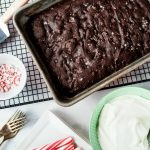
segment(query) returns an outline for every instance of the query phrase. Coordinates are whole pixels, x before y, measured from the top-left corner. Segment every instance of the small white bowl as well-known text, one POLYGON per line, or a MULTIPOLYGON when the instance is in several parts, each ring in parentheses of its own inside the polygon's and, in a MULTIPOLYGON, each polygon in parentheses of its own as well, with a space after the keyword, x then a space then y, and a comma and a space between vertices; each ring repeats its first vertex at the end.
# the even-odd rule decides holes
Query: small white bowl
POLYGON ((27 77, 27 75, 25 67, 23 63, 16 57, 12 55, 8 54, 0 54, 0 67, 3 64, 9 64, 14 66, 19 69, 21 73, 21 77, 19 85, 11 89, 7 92, 3 93, 4 92, 0 92, 0 100, 4 100, 13 98, 14 97, 20 93, 23 89, 26 83, 27 77))

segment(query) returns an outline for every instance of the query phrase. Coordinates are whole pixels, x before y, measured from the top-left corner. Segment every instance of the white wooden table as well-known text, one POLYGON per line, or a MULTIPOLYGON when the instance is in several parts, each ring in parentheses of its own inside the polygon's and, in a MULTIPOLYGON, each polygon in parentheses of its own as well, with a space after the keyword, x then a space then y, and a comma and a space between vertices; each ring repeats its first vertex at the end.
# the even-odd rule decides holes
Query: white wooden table
MULTIPOLYGON (((5 142, 0 148, 0 150, 15 150, 16 145, 17 145, 27 136, 29 132, 31 132, 33 126, 43 113, 44 111, 49 110, 50 110, 56 114, 60 117, 77 131, 81 134, 86 138, 88 139, 88 133, 90 121, 91 116, 93 111, 95 107, 102 97, 108 93, 109 92, 116 89, 112 89, 108 90, 105 90, 99 91, 91 95, 80 102, 70 107, 66 108, 59 106, 53 101, 43 102, 21 106, 10 108, 0 110, 0 125, 2 125, 16 109, 20 109, 26 112, 28 117, 28 122, 26 125, 19 133, 15 138, 5 142)), ((143 83, 134 85, 132 86, 136 86, 145 88, 150 89, 150 82, 147 82, 143 83)))

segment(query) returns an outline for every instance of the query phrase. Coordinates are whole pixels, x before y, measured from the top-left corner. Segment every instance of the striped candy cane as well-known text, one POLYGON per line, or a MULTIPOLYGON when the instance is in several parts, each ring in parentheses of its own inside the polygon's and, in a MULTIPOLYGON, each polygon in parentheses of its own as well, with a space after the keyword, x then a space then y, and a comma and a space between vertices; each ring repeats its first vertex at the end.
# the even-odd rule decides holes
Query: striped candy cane
POLYGON ((34 149, 35 150, 74 150, 75 148, 74 144, 74 140, 70 137, 68 137, 63 139, 62 139, 55 142, 51 144, 48 144, 40 148, 34 149))

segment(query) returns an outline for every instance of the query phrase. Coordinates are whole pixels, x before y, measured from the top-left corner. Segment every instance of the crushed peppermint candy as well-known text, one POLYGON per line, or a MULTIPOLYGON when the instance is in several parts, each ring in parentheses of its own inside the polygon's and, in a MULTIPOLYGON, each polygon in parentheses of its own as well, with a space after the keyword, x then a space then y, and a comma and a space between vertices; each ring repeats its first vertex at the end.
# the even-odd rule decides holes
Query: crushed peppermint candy
POLYGON ((19 69, 14 66, 9 64, 2 64, 0 67, 0 92, 7 92, 11 89, 19 85, 21 77, 21 73, 19 69))

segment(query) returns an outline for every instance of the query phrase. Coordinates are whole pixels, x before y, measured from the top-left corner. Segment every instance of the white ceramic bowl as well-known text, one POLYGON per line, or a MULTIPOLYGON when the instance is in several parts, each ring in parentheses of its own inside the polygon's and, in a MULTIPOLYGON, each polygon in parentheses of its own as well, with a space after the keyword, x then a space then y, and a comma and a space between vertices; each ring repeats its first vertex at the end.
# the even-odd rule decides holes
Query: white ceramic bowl
POLYGON ((0 67, 3 64, 9 64, 14 66, 19 69, 21 73, 21 77, 19 85, 11 89, 7 92, 6 93, 0 92, 0 100, 4 100, 12 98, 19 94, 23 89, 26 83, 27 77, 27 75, 25 67, 23 63, 16 57, 12 55, 8 54, 0 54, 0 67))

